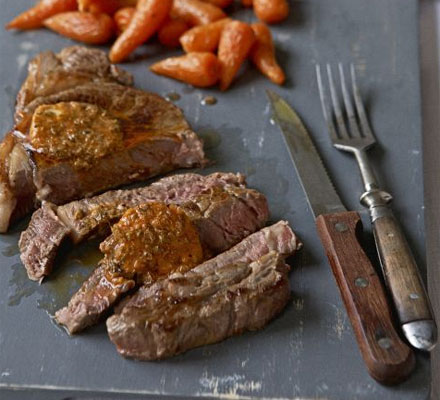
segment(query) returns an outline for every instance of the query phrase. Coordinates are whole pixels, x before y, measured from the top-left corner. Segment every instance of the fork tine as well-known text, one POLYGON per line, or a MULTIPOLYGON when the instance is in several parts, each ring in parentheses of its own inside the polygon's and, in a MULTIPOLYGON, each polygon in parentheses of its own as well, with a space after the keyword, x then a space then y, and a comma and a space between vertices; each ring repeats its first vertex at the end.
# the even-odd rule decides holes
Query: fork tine
POLYGON ((333 79, 332 72, 330 64, 327 64, 327 73, 329 82, 331 98, 332 100, 335 117, 339 130, 339 134, 342 139, 350 137, 346 128, 343 116, 341 110, 333 79))
POLYGON ((359 129, 351 100, 347 90, 345 76, 343 67, 341 62, 338 65, 341 84, 342 93, 348 120, 350 131, 352 137, 358 137, 358 138, 362 137, 359 129))
POLYGON ((333 121, 332 114, 330 106, 330 102, 328 100, 326 93, 323 86, 321 72, 321 68, 319 64, 316 64, 316 71, 318 87, 320 99, 324 117, 327 123, 330 136, 333 142, 339 139, 338 138, 337 131, 333 121))
POLYGON ((354 98, 357 112, 361 126, 362 132, 366 138, 375 139, 374 135, 370 127, 362 101, 359 89, 357 85, 356 78, 355 69, 353 64, 350 65, 351 75, 352 80, 353 94, 354 98))

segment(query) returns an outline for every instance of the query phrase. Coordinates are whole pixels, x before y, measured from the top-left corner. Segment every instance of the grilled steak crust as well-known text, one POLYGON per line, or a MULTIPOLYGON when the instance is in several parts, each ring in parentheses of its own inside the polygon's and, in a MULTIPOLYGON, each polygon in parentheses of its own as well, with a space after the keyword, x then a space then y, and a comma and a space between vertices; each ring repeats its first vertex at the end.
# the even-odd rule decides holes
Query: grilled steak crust
MULTIPOLYGON (((18 95, 14 129, 7 135, 0 147, 0 232, 5 232, 12 221, 21 217, 43 201, 61 204, 131 182, 142 180, 179 168, 202 166, 205 162, 201 141, 191 129, 179 109, 159 96, 129 87, 132 82, 131 75, 110 64, 104 52, 77 46, 62 50, 58 55, 48 52, 40 54, 29 64, 29 74, 18 95), (105 118, 114 125, 114 145, 101 152, 94 152, 82 138, 96 137, 97 133, 108 135, 109 131, 99 123, 93 124, 94 118, 78 118, 69 120, 69 108, 83 110, 81 116, 88 116, 87 110, 93 109, 101 118, 105 118), (74 157, 70 145, 75 150, 81 149, 94 155, 85 162, 82 157, 74 157), (57 143, 64 146, 65 154, 61 158, 59 149, 48 153, 57 143), (57 124, 47 122, 46 113, 50 113, 57 124), (59 117, 60 109, 67 111, 59 117), (34 145, 38 138, 40 147, 34 145), (59 134, 66 135, 65 139, 61 139, 59 134)), ((96 146, 104 146, 100 140, 95 140, 96 146)))
MULTIPOLYGON (((206 176, 188 173, 163 178, 148 186, 134 189, 109 191, 97 196, 76 201, 60 206, 44 203, 41 208, 34 212, 28 227, 22 234, 19 241, 20 256, 31 280, 39 280, 50 274, 57 251, 62 241, 67 238, 71 239, 74 243, 78 243, 92 236, 105 237, 110 231, 110 226, 118 220, 127 209, 147 202, 158 201, 167 203, 182 204, 204 193, 208 193, 214 188, 224 188, 228 187, 245 188, 244 176, 240 174, 224 173, 216 173, 206 176), (51 240, 54 236, 58 240, 51 240)), ((252 210, 259 212, 248 198, 248 203, 252 210)))
MULTIPOLYGON (((263 195, 253 190, 233 187, 212 189, 208 192, 195 197, 193 200, 185 202, 181 207, 193 222, 199 234, 201 242, 207 254, 214 255, 231 247, 251 233, 261 228, 267 220, 268 216, 267 202, 263 195), (206 207, 207 202, 211 203, 210 207, 206 207)), ((76 333, 98 320, 114 303, 124 292, 118 288, 114 291, 109 289, 108 281, 105 277, 105 259, 98 269, 76 294, 72 298, 67 306, 56 313, 56 321, 60 324, 65 326, 70 333, 76 333)), ((126 288, 132 288, 131 282, 126 288)))
POLYGON ((214 258, 185 273, 174 273, 170 277, 142 287, 137 292, 118 307, 115 314, 106 321, 109 336, 120 354, 127 357, 143 360, 152 360, 166 358, 183 352, 194 347, 217 342, 246 330, 260 329, 283 309, 290 296, 288 273, 289 268, 284 261, 285 257, 294 253, 298 247, 298 240, 285 222, 280 222, 248 237, 232 249, 214 258))
POLYGON ((48 96, 58 92, 79 86, 86 83, 114 82, 124 85, 133 85, 133 79, 131 74, 111 64, 108 59, 105 53, 97 49, 93 49, 80 46, 72 46, 62 50, 59 54, 55 54, 51 51, 46 51, 36 56, 28 65, 28 75, 17 96, 15 118, 17 123, 24 118, 24 107, 36 98, 48 96))

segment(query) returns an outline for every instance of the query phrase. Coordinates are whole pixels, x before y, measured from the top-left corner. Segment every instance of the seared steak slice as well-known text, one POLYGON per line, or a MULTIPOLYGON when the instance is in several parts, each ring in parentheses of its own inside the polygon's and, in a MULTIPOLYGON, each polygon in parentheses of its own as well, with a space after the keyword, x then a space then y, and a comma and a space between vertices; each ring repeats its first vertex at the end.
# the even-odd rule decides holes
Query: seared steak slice
POLYGON ((248 237, 232 249, 208 261, 185 273, 175 273, 168 277, 153 284, 141 287, 133 296, 122 303, 117 309, 116 314, 107 319, 107 328, 109 336, 122 356, 143 360, 153 360, 169 357, 199 346, 217 342, 246 330, 260 329, 283 309, 290 296, 288 273, 289 268, 284 261, 285 257, 294 253, 299 244, 295 236, 285 222, 280 222, 248 237))
POLYGON ((56 312, 55 319, 57 323, 66 327, 67 331, 71 334, 77 333, 88 327, 96 324, 103 316, 107 315, 113 304, 136 285, 135 281, 131 279, 122 279, 119 281, 110 279, 107 272, 107 266, 101 263, 92 273, 70 300, 68 306, 63 308, 56 312))
POLYGON ((72 240, 77 243, 91 236, 104 235, 109 232, 109 226, 113 221, 118 220, 127 209, 149 201, 159 201, 170 203, 180 204, 210 190, 211 188, 232 186, 245 188, 245 179, 242 174, 224 173, 218 172, 206 176, 190 173, 169 176, 161 179, 146 187, 129 190, 121 190, 109 191, 100 195, 76 201, 57 207, 57 214, 70 229, 72 240))
POLYGON ((29 144, 34 166, 34 181, 37 188, 37 198, 59 204, 96 193, 115 186, 144 179, 179 168, 185 168, 203 165, 205 161, 201 142, 185 120, 181 110, 158 95, 111 83, 88 84, 35 100, 25 108, 34 110, 32 122, 24 120, 18 125, 23 133, 30 129, 29 144), (61 138, 67 126, 76 136, 73 140, 61 138), (46 130, 52 131, 57 127, 57 137, 47 137, 46 130), (86 122, 79 129, 74 126, 79 119, 86 122), (48 124, 48 119, 53 122, 50 127, 41 126, 44 120, 48 124))
POLYGON ((5 232, 12 221, 21 217, 41 201, 49 201, 55 204, 61 204, 131 182, 142 180, 176 169, 203 165, 205 161, 201 141, 191 129, 178 108, 157 95, 134 89, 125 85, 131 83, 131 75, 109 64, 104 52, 75 46, 64 50, 58 55, 49 52, 40 55, 31 63, 28 76, 18 96, 15 129, 7 135, 0 147, 0 232, 5 232))
POLYGON ((25 265, 29 278, 33 280, 42 280, 52 267, 58 248, 69 233, 69 229, 62 223, 56 214, 56 207, 48 203, 46 203, 33 214, 31 222, 27 230, 22 233, 19 242, 19 247, 21 252, 21 256, 25 261, 25 265))
POLYGON ((22 233, 19 243, 22 261, 27 270, 29 278, 33 280, 38 280, 50 274, 57 251, 62 240, 69 237, 74 243, 78 243, 91 236, 105 236, 109 233, 111 225, 118 220, 127 209, 151 201, 159 201, 168 203, 182 204, 203 193, 208 193, 214 188, 224 188, 230 186, 238 188, 244 188, 244 178, 242 174, 222 173, 216 173, 206 176, 188 173, 164 178, 146 187, 127 190, 119 190, 109 191, 100 195, 76 201, 60 206, 56 206, 46 203, 38 210, 34 212, 27 230, 22 233))
MULTIPOLYGON (((196 228, 205 254, 205 259, 229 248, 251 233, 261 228, 268 219, 268 211, 265 196, 253 190, 228 186, 224 188, 215 188, 184 203, 180 208, 192 222, 196 228), (209 197, 211 205, 206 207, 209 197)), ((128 281, 127 285, 123 288, 118 287, 114 290, 109 283, 108 272, 111 267, 112 260, 106 257, 92 276, 72 298, 67 306, 56 313, 56 321, 60 324, 65 326, 70 333, 76 333, 98 320, 114 303, 123 294, 125 289, 129 290, 135 285, 130 276, 117 282, 128 281)), ((116 247, 112 236, 116 235, 113 227, 113 235, 107 238, 100 248, 106 252, 116 247)), ((144 280, 136 283, 141 284, 144 280)), ((149 248, 144 250, 150 252, 149 248)))
POLYGON ((118 83, 124 85, 133 85, 133 79, 131 74, 111 64, 103 51, 81 46, 72 46, 62 50, 59 54, 55 54, 51 51, 46 51, 36 56, 28 65, 28 75, 17 96, 16 109, 16 121, 22 120, 24 107, 36 98, 50 95, 91 82, 97 83, 102 82, 109 82, 118 83))

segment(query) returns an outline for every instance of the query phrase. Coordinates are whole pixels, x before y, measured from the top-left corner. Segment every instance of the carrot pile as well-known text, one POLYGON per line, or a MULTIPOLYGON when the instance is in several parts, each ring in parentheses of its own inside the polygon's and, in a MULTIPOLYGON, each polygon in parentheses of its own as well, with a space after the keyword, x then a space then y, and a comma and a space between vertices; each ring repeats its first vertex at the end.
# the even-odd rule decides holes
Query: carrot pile
POLYGON ((221 90, 225 90, 230 86, 243 63, 248 59, 268 78, 275 83, 281 85, 285 79, 284 72, 277 62, 271 32, 266 24, 278 23, 287 18, 289 11, 288 0, 240 0, 243 7, 252 7, 260 22, 250 24, 229 18, 225 11, 235 0, 40 0, 35 6, 19 15, 6 25, 6 29, 15 29, 24 30, 45 27, 72 39, 91 44, 102 44, 116 38, 110 50, 109 59, 114 63, 122 62, 139 46, 155 36, 160 43, 170 48, 182 47, 186 54, 178 57, 172 57, 153 64, 150 68, 153 72, 200 87, 206 87, 218 84, 221 90))

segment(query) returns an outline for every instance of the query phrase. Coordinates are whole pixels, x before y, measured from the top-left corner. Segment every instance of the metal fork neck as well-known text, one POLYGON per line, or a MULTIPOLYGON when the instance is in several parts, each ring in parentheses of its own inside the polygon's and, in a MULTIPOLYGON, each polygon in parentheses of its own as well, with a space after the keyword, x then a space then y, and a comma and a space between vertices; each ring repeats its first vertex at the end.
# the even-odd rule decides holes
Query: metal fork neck
POLYGON ((372 169, 365 150, 361 149, 354 150, 354 154, 357 160, 360 170, 364 186, 367 192, 378 189, 378 186, 376 178, 372 169))
POLYGON ((377 182, 373 171, 367 157, 366 151, 362 149, 356 149, 354 153, 358 163, 363 181, 365 190, 360 199, 361 204, 369 209, 373 223, 378 218, 391 215, 391 211, 387 205, 392 201, 392 196, 387 192, 380 189, 377 182))

